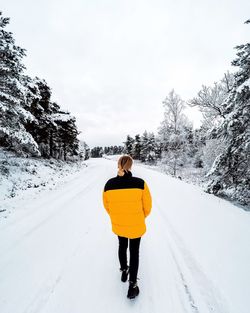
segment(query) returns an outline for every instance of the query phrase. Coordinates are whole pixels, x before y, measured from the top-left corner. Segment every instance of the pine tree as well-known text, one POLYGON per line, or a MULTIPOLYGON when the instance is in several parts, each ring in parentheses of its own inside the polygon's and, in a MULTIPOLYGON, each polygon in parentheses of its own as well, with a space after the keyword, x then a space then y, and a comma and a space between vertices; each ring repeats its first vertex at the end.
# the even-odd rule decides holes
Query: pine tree
POLYGON ((90 151, 89 147, 85 141, 81 141, 80 139, 79 143, 79 147, 78 145, 79 152, 78 152, 80 159, 86 160, 90 158, 90 151))
POLYGON ((156 155, 157 147, 154 133, 152 131, 150 134, 149 132, 148 141, 148 150, 147 161, 150 163, 155 163, 156 159, 156 155))
POLYGON ((102 157, 103 153, 104 152, 102 147, 101 146, 97 146, 91 149, 91 157, 95 158, 99 158, 102 157))
POLYGON ((127 135, 126 141, 124 143, 124 153, 128 154, 129 155, 133 156, 133 149, 134 139, 129 135, 127 135))
POLYGON ((237 51, 237 57, 231 64, 240 68, 235 75, 235 82, 233 87, 226 100, 225 119, 218 127, 213 130, 213 134, 224 140, 226 147, 220 155, 215 160, 212 168, 209 174, 210 181, 207 190, 216 194, 228 195, 246 205, 250 205, 250 42, 236 47, 237 51))
POLYGON ((110 147, 105 146, 104 149, 104 154, 108 155, 110 150, 110 147))
POLYGON ((64 112, 62 111, 60 112, 52 115, 52 118, 54 122, 55 122, 57 126, 56 131, 56 136, 54 142, 54 149, 53 153, 57 152, 57 155, 54 156, 57 157, 57 158, 63 156, 63 160, 67 160, 68 155, 70 157, 76 156, 78 152, 78 147, 79 141, 77 138, 78 132, 77 130, 75 117, 71 116, 68 112, 64 112))
POLYGON ((77 138, 78 133, 76 125, 76 120, 67 112, 63 111, 57 103, 51 101, 51 89, 45 81, 38 78, 33 79, 23 73, 25 68, 22 63, 22 59, 25 55, 25 50, 15 45, 15 42, 11 32, 4 31, 9 22, 9 18, 4 18, 0 11, 0 145, 19 153, 30 155, 46 157, 65 158, 72 157, 78 153, 78 146, 79 142, 77 138))
POLYGON ((155 140, 156 144, 155 155, 156 153, 156 159, 159 160, 162 158, 163 146, 163 142, 162 144, 161 140, 159 136, 156 136, 155 140))
POLYGON ((9 113, 15 115, 15 111, 23 100, 23 88, 20 82, 21 76, 23 71, 25 67, 22 63, 22 59, 25 55, 25 50, 15 45, 15 41, 13 37, 11 32, 5 31, 5 27, 9 24, 9 18, 2 17, 2 12, 0 12, 0 75, 1 73, 0 80, 1 86, 0 94, 1 108, 10 111, 9 113), (12 105, 12 107, 9 106, 12 105))
POLYGON ((191 157, 193 166, 196 168, 203 168, 204 166, 204 160, 203 158, 204 154, 205 139, 203 138, 201 129, 194 129, 196 130, 192 130, 192 140, 191 144, 189 141, 188 150, 188 155, 191 157))
POLYGON ((141 138, 141 158, 140 158, 142 162, 146 162, 147 161, 148 149, 148 132, 145 130, 142 135, 141 138))
POLYGON ((38 144, 41 155, 48 158, 50 157, 62 159, 66 160, 68 156, 71 158, 78 153, 78 146, 79 142, 77 138, 78 132, 76 125, 76 121, 74 117, 70 115, 68 111, 63 111, 57 103, 51 101, 52 92, 45 80, 42 80, 36 77, 32 81, 31 77, 26 79, 27 94, 26 95, 26 109, 36 118, 31 121, 28 121, 25 125, 26 130, 31 134, 38 144))
POLYGON ((135 139, 133 144, 132 153, 134 159, 139 160, 140 160, 141 154, 142 145, 141 144, 141 139, 139 134, 137 134, 136 136, 135 134, 135 139))
POLYGON ((0 145, 5 146, 15 151, 35 155, 39 155, 39 152, 37 144, 32 136, 26 130, 23 124, 28 120, 32 120, 34 118, 23 107, 25 100, 25 89, 22 83, 22 78, 24 67, 22 60, 25 55, 25 50, 16 45, 12 33, 5 30, 5 28, 9 23, 9 18, 2 17, 2 12, 0 12, 0 145))

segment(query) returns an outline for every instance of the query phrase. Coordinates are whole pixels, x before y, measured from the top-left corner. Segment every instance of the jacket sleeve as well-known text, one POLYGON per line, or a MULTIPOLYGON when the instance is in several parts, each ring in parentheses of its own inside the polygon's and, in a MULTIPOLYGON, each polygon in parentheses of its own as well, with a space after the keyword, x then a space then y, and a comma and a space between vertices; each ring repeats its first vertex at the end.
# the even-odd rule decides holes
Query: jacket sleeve
POLYGON ((109 209, 107 197, 106 193, 103 189, 103 203, 104 207, 106 210, 109 215, 109 209))
POLYGON ((152 206, 152 200, 151 196, 150 191, 145 181, 144 184, 144 188, 142 197, 143 207, 144 214, 145 218, 150 214, 152 206))

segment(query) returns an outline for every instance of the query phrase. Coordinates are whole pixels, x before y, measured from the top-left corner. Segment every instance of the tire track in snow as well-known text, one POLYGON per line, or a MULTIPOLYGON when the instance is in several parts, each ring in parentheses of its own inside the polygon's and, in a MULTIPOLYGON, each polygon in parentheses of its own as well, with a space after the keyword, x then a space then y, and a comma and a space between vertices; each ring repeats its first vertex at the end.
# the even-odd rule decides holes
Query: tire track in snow
MULTIPOLYGON (((45 198, 42 198, 43 194, 43 193, 49 191, 46 188, 42 189, 40 193, 36 193, 30 197, 36 197, 31 199, 35 201, 36 201, 38 198, 40 202, 40 206, 46 206, 47 204, 57 200, 58 198, 58 193, 62 188, 63 187, 65 192, 71 192, 73 187, 75 187, 76 182, 81 179, 82 172, 87 172, 88 168, 89 167, 85 168, 83 168, 79 173, 78 171, 74 177, 70 177, 70 179, 65 181, 59 181, 58 185, 56 185, 55 188, 48 187, 51 192, 49 199, 45 198), (71 184, 72 181, 75 184, 71 184)), ((6 229, 12 227, 10 226, 15 226, 21 223, 26 219, 28 218, 28 219, 38 214, 35 210, 31 211, 29 209, 31 208, 29 208, 26 213, 22 212, 22 215, 17 219, 12 220, 14 221, 8 221, 4 225, 0 224, 1 228, 0 227, 0 231, 4 231, 6 229)), ((20 201, 20 202, 24 201, 28 199, 23 197, 20 201)), ((15 198, 13 198, 13 201, 15 201, 15 198)))
MULTIPOLYGON (((49 197, 43 197, 48 190, 48 189, 41 190, 41 192, 32 196, 36 197, 31 200, 35 202, 35 206, 41 207, 45 207, 49 204, 51 206, 50 204, 55 201, 58 202, 58 198, 63 190, 63 194, 67 193, 71 194, 75 189, 79 189, 79 183, 81 183, 83 175, 86 176, 92 173, 90 166, 83 168, 72 177, 68 180, 63 181, 58 184, 55 188, 49 190, 49 197), (39 204, 36 205, 36 200, 39 200, 39 204)), ((8 228, 12 227, 12 226, 16 228, 18 224, 22 223, 27 219, 32 218, 38 214, 37 210, 32 210, 30 206, 28 206, 27 212, 22 212, 22 215, 17 219, 12 220, 14 221, 9 221, 5 224, 0 224, 0 232, 1 232, 8 228)), ((21 199, 21 204, 22 201, 27 202, 27 199, 21 199)), ((12 199, 15 200, 15 198, 12 199)))
MULTIPOLYGON (((165 246, 163 252, 166 250, 168 257, 168 266, 173 269, 171 270, 172 277, 173 303, 179 303, 178 310, 178 312, 193 313, 204 313, 204 311, 201 311, 199 306, 194 296, 189 284, 186 276, 183 271, 182 267, 178 261, 176 254, 174 251, 171 237, 168 230, 164 219, 161 218, 161 214, 159 212, 158 206, 156 203, 154 206, 154 212, 155 218, 157 222, 157 227, 159 228, 158 232, 162 233, 162 240, 164 240, 165 246)), ((177 304, 174 304, 173 310, 174 309, 177 304)))
POLYGON ((49 205, 46 209, 50 208, 52 212, 49 214, 35 225, 27 231, 21 234, 19 234, 19 238, 9 246, 7 250, 1 249, 1 253, 3 256, 11 250, 21 243, 22 244, 24 239, 27 238, 36 231, 43 226, 53 218, 58 216, 58 213, 61 213, 67 210, 68 208, 67 204, 71 203, 73 199, 77 198, 80 194, 81 195, 85 197, 89 191, 95 187, 95 184, 96 178, 95 178, 83 188, 82 188, 76 192, 75 192, 72 197, 72 193, 70 193, 70 197, 67 200, 63 199, 58 200, 58 198, 54 205, 54 203, 51 203, 51 200, 46 200, 45 204, 39 205, 39 209, 47 203, 49 203, 49 205), (54 207, 58 207, 55 210, 54 207))
POLYGON ((227 313, 229 312, 224 299, 222 297, 219 291, 200 268, 194 258, 184 244, 183 240, 181 238, 173 228, 157 200, 155 200, 157 210, 164 220, 166 224, 166 232, 169 239, 169 248, 176 265, 191 307, 194 313, 202 312, 215 313, 227 313))
MULTIPOLYGON (((64 279, 63 279, 66 273, 71 271, 71 266, 80 250, 81 252, 83 247, 87 245, 88 236, 86 236, 91 228, 91 225, 88 225, 87 230, 76 240, 75 249, 68 249, 71 251, 67 251, 67 255, 63 257, 62 262, 58 268, 54 267, 53 272, 47 273, 46 278, 42 281, 40 283, 31 295, 26 304, 26 309, 22 308, 22 312, 29 313, 37 313, 43 311, 45 307, 55 293, 58 287, 64 279)), ((79 179, 77 179, 77 183, 73 182, 74 187, 70 186, 66 189, 70 197, 65 202, 63 198, 64 206, 62 209, 61 205, 62 199, 57 198, 53 205, 55 208, 51 214, 51 209, 45 213, 50 213, 47 217, 27 232, 24 235, 20 240, 20 244, 25 244, 24 238, 33 238, 37 230, 42 230, 49 221, 56 220, 59 218, 64 218, 61 216, 67 214, 67 204, 70 202, 75 203, 74 209, 76 209, 75 213, 82 211, 82 205, 79 205, 78 197, 80 201, 84 203, 83 199, 91 198, 90 192, 96 187, 99 178, 100 181, 100 171, 89 174, 91 179, 84 177, 87 183, 85 187, 81 185, 79 179), (59 211, 63 211, 63 214, 58 214, 59 211), (72 192, 68 192, 69 188, 72 192)), ((65 193, 65 190, 61 188, 62 197, 65 193)), ((40 204, 37 209, 42 210, 42 206, 40 204)), ((8 257, 12 256, 9 252, 8 257)), ((72 243, 74 244, 74 239, 72 243)))
MULTIPOLYGON (((32 235, 53 219, 58 218, 58 212, 61 215, 67 213, 68 208, 67 204, 71 203, 75 199, 80 195, 84 198, 88 196, 88 192, 92 190, 95 186, 96 178, 95 175, 93 179, 83 188, 81 186, 81 189, 74 193, 69 193, 70 197, 66 201, 61 199, 56 201, 52 206, 52 212, 43 219, 38 222, 37 224, 27 231, 19 236, 11 245, 9 245, 7 249, 1 249, 1 271, 4 276, 4 270, 9 264, 9 259, 12 258, 12 253, 14 253, 17 246, 25 244, 25 241, 30 239, 32 235), (53 210, 54 206, 57 208, 53 210), (63 205, 60 204, 63 203, 63 205)), ((41 207, 38 209, 42 209, 41 207)), ((0 277, 1 279, 1 274, 0 277)))
POLYGON ((56 273, 53 273, 52 277, 46 278, 45 280, 38 290, 36 294, 23 312, 24 313, 37 313, 41 312, 46 305, 50 299, 50 298, 54 293, 56 288, 63 279, 63 275, 66 271, 69 266, 70 268, 70 263, 73 258, 80 252, 81 252, 81 248, 84 242, 83 238, 85 238, 88 233, 88 229, 80 238, 78 243, 73 250, 71 254, 67 257, 65 261, 61 267, 56 273))
POLYGON ((196 303, 195 302, 194 297, 193 297, 190 289, 182 271, 173 251, 171 247, 169 245, 171 254, 176 266, 181 279, 182 285, 184 288, 184 290, 191 308, 192 312, 197 313, 199 313, 199 311, 196 303))

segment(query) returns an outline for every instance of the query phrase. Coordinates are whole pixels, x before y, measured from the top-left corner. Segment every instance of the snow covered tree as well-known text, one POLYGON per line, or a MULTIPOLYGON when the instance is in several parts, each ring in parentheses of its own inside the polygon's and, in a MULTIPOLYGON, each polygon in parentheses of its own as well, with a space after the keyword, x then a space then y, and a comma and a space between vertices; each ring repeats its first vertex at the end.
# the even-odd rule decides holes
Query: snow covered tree
POLYGON ((164 117, 163 126, 167 126, 173 128, 174 133, 177 133, 180 128, 182 125, 184 116, 183 111, 185 107, 184 102, 179 95, 175 93, 174 89, 172 89, 169 93, 168 95, 163 102, 164 108, 165 109, 164 113, 164 117))
POLYGON ((148 149, 148 132, 145 130, 142 135, 141 138, 141 152, 140 159, 142 162, 146 162, 147 161, 148 149))
POLYGON ((168 150, 163 152, 163 159, 162 157, 163 162, 167 165, 170 170, 171 174, 175 177, 179 168, 184 166, 186 160, 185 147, 186 140, 185 135, 183 132, 178 133, 172 132, 169 138, 168 146, 168 150))
POLYGON ((115 145, 113 148, 113 153, 114 155, 121 154, 123 150, 123 148, 124 147, 120 146, 115 145))
POLYGON ((23 73, 25 68, 22 63, 22 59, 25 55, 25 50, 15 45, 15 42, 11 32, 4 31, 9 22, 9 18, 4 18, 0 11, 0 145, 19 153, 35 156, 63 158, 65 159, 78 153, 78 141, 77 137, 78 133, 75 118, 70 115, 69 112, 62 111, 59 105, 51 101, 51 89, 45 81, 38 78, 33 79, 23 73))
POLYGON ((202 162, 204 167, 205 173, 208 173, 210 170, 217 156, 219 155, 225 150, 226 146, 226 145, 223 140, 215 138, 210 139, 208 138, 203 146, 201 150, 202 155, 201 156, 202 162))
POLYGON ((109 155, 110 153, 110 147, 106 146, 104 148, 104 154, 109 155))
POLYGON ((174 90, 171 90, 169 94, 163 102, 165 111, 164 112, 164 119, 159 129, 159 136, 162 143, 163 148, 162 157, 163 162, 170 168, 172 175, 176 176, 178 168, 184 165, 186 149, 187 137, 185 130, 190 124, 183 112, 185 107, 184 103, 180 96, 176 94, 174 90))
POLYGON ((151 133, 148 133, 148 143, 146 149, 146 161, 150 163, 154 163, 156 160, 156 156, 157 146, 154 133, 153 132, 149 132, 151 133))
POLYGON ((236 47, 237 51, 237 57, 231 64, 240 68, 235 74, 235 82, 233 88, 230 92, 225 102, 224 119, 220 125, 213 130, 212 135, 224 139, 225 149, 217 156, 209 173, 210 181, 207 188, 207 192, 212 192, 216 194, 227 195, 237 200, 246 205, 250 205, 250 42, 236 47))
POLYGON ((124 143, 124 153, 125 153, 132 156, 133 150, 134 139, 129 135, 127 135, 126 141, 124 143))
POLYGON ((141 154, 142 145, 141 142, 141 138, 139 134, 135 135, 135 138, 133 144, 132 151, 132 155, 134 159, 139 160, 140 160, 141 154))
POLYGON ((25 89, 21 82, 24 68, 25 68, 22 63, 22 59, 25 55, 25 50, 16 45, 12 33, 5 30, 5 28, 9 22, 9 18, 3 17, 0 11, 0 145, 5 146, 17 152, 22 152, 34 155, 39 155, 39 152, 37 144, 32 136, 25 129, 23 123, 34 118, 22 106, 25 100, 25 89))
POLYGON ((79 150, 79 154, 78 152, 80 159, 86 160, 90 158, 90 149, 86 142, 81 140, 80 139, 78 148, 79 150))
POLYGON ((206 141, 199 145, 196 141, 196 148, 193 150, 197 152, 194 157, 194 163, 195 167, 200 167, 204 164, 206 172, 210 168, 216 157, 218 152, 222 150, 219 148, 224 146, 222 139, 216 138, 211 137, 211 129, 219 125, 223 120, 225 116, 225 101, 230 91, 232 90, 234 81, 234 75, 228 72, 224 74, 224 76, 219 82, 215 82, 212 86, 202 86, 202 89, 198 92, 197 96, 190 100, 189 103, 190 106, 197 106, 201 112, 203 117, 202 124, 200 131, 201 134, 206 141), (205 146, 207 140, 207 147, 205 146))
POLYGON ((188 147, 188 154, 190 158, 191 156, 192 163, 195 168, 204 168, 204 158, 203 160, 204 152, 205 141, 206 142, 204 135, 203 137, 203 132, 201 128, 200 128, 192 131, 192 142, 189 142, 188 147))
POLYGON ((155 138, 156 148, 155 150, 156 160, 160 160, 162 156, 163 148, 163 143, 162 143, 160 138, 158 134, 155 138))
POLYGON ((109 155, 113 155, 122 154, 123 152, 124 147, 123 146, 119 146, 115 145, 113 146, 105 146, 104 149, 104 154, 109 155))
POLYGON ((168 148, 169 136, 173 133, 177 134, 183 126, 187 120, 187 119, 183 113, 185 106, 183 101, 179 95, 175 93, 174 89, 172 89, 169 93, 168 95, 163 102, 164 108, 164 118, 159 128, 159 136, 163 145, 165 150, 169 149, 168 148))
POLYGON ((91 157, 95 158, 99 158, 103 156, 103 152, 104 152, 102 147, 101 146, 97 146, 91 149, 91 157))
POLYGON ((68 156, 71 157, 76 156, 78 152, 78 148, 79 140, 77 139, 78 131, 76 125, 76 121, 75 117, 71 116, 68 112, 61 111, 50 116, 56 125, 56 132, 54 137, 53 156, 57 158, 62 158, 66 161, 68 156))
POLYGON ((153 132, 148 132, 145 130, 142 135, 141 137, 140 144, 141 148, 140 153, 140 160, 143 162, 153 163, 155 162, 157 157, 158 147, 156 141, 155 136, 153 132))
POLYGON ((190 106, 197 106, 202 113, 203 119, 203 128, 206 128, 207 131, 216 126, 224 119, 225 104, 225 100, 227 97, 229 92, 233 89, 234 77, 232 73, 226 72, 224 76, 219 82, 215 82, 212 86, 208 86, 202 85, 202 89, 198 92, 197 96, 190 100, 189 103, 190 106))
POLYGON ((75 118, 69 114, 69 112, 61 110, 60 106, 56 103, 51 101, 52 92, 46 81, 36 77, 32 80, 29 76, 26 80, 27 91, 26 98, 26 110, 29 110, 35 119, 28 121, 25 125, 27 131, 31 134, 38 144, 42 157, 52 157, 66 160, 68 156, 71 157, 77 154, 79 142, 77 138, 78 133, 75 118))

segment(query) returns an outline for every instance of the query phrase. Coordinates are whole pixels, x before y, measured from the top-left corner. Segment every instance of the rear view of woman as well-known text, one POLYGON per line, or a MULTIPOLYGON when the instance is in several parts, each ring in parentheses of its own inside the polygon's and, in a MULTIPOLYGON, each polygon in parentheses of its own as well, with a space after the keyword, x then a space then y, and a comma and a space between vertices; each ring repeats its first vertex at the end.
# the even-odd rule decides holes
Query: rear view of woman
POLYGON ((152 201, 150 192, 146 183, 143 179, 133 176, 131 171, 133 160, 129 155, 122 155, 118 161, 118 172, 117 176, 110 179, 106 182, 103 192, 103 203, 106 210, 110 217, 112 225, 112 231, 118 236, 119 244, 118 253, 120 265, 121 277, 122 282, 126 282, 129 274, 129 285, 127 297, 131 299, 135 298, 139 293, 139 288, 137 284, 137 276, 139 265, 139 250, 141 238, 146 231, 145 218, 151 213, 152 201), (127 262, 127 254, 128 242, 129 244, 130 255, 129 266, 127 262))

